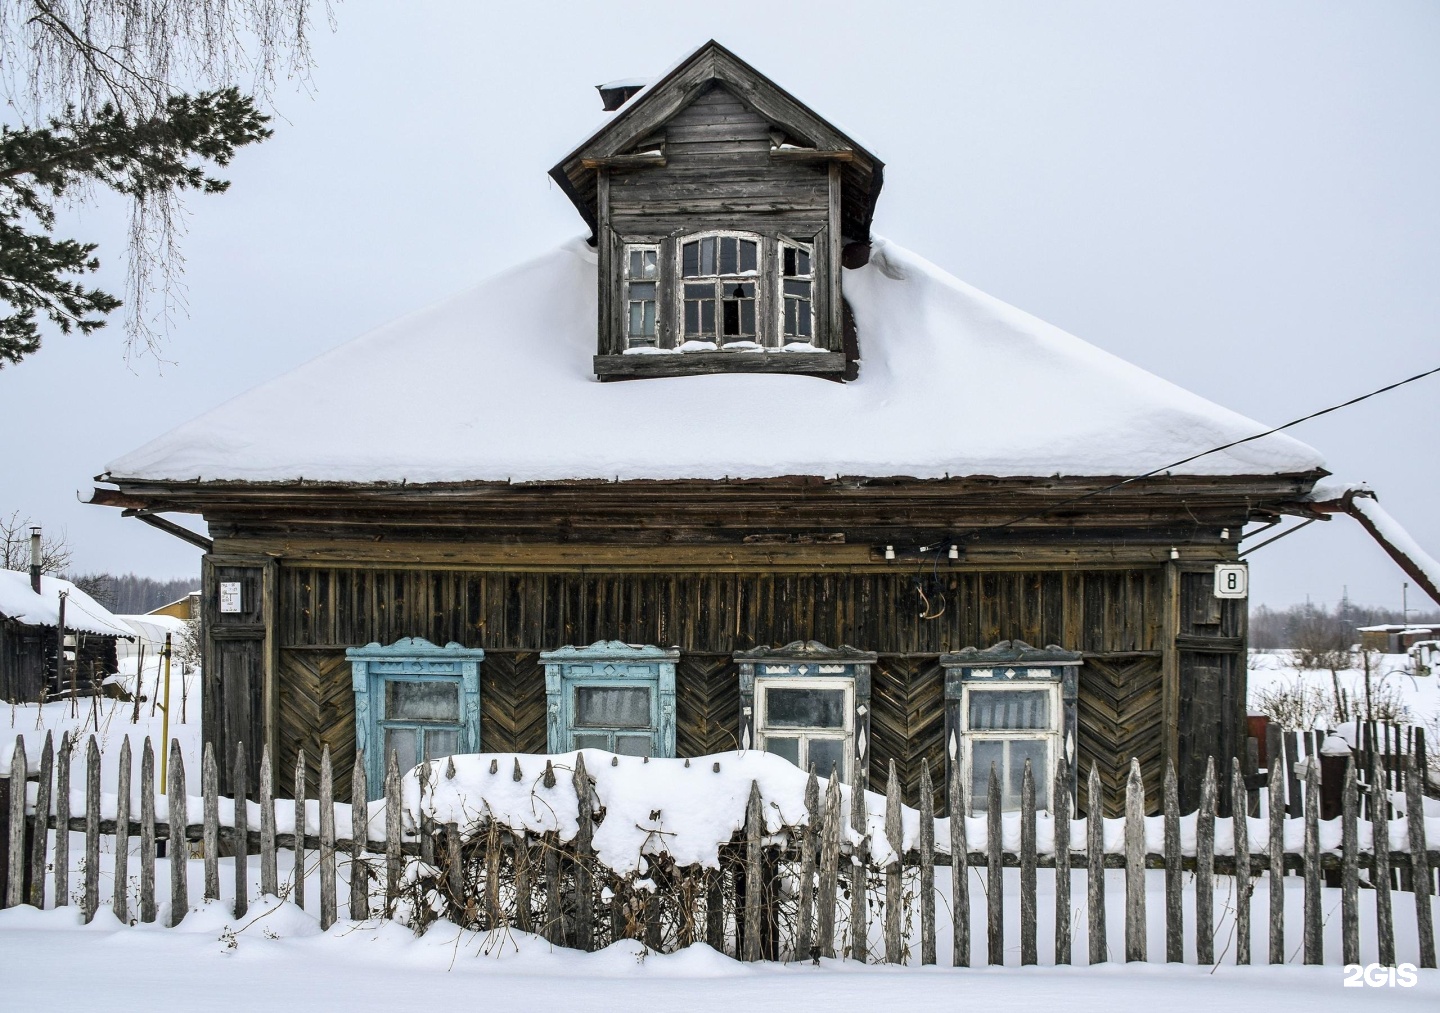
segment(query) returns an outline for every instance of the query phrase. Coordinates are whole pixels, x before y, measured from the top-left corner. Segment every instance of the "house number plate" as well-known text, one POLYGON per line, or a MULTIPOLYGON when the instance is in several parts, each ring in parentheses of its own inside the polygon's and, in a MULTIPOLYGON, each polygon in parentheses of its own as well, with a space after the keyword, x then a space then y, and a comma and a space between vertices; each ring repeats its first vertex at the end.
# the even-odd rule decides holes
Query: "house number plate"
POLYGON ((242 582, 235 582, 221 582, 219 586, 219 612, 224 613, 242 613, 242 582))
POLYGON ((1244 564, 1216 564, 1214 572, 1214 597, 1224 599, 1244 599, 1248 597, 1248 566, 1244 564))

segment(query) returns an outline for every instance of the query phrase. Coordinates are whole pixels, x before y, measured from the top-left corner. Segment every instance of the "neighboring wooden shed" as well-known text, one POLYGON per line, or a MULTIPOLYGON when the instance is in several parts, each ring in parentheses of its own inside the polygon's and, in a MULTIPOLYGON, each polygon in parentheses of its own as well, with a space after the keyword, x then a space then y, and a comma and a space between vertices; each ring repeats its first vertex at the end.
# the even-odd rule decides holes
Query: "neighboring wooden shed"
POLYGON ((222 752, 268 742, 283 780, 298 750, 330 749, 343 793, 357 738, 409 756, 455 743, 531 753, 597 744, 690 756, 756 745, 882 785, 892 759, 913 801, 923 761, 938 773, 971 735, 1012 783, 1022 760, 1099 772, 1108 811, 1119 812, 1131 756, 1154 792, 1173 761, 1185 808, 1195 805, 1208 755, 1224 777, 1244 747, 1246 608, 1239 544, 1247 523, 1313 512, 1309 494, 1326 471, 1314 450, 1219 407, 989 297, 869 232, 883 167, 874 156, 722 47, 710 42, 650 86, 608 89, 615 117, 552 171, 595 233, 336 351, 237 399, 110 465, 94 498, 203 544, 204 736, 222 752), (163 512, 202 515, 209 538, 178 529, 163 512), (966 671, 947 709, 946 668, 966 671))
POLYGON ((30 574, 5 570, 0 571, 0 701, 20 703, 52 699, 75 692, 86 694, 117 669, 117 639, 134 635, 132 630, 72 582, 49 576, 38 577, 40 588, 35 591, 30 574), (57 662, 63 641, 66 654, 63 682, 57 662), (62 595, 64 600, 64 632, 59 631, 62 595))

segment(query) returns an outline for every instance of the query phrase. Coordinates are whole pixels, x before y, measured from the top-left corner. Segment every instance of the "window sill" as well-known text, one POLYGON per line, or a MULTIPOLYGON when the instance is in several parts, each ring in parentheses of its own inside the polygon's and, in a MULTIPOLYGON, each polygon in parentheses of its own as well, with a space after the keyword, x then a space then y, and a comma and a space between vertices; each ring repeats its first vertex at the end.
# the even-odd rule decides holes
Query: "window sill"
POLYGON ((837 380, 843 379, 847 360, 842 352, 777 353, 773 354, 739 351, 707 351, 676 354, 626 354, 596 355, 593 360, 595 374, 602 381, 724 373, 769 373, 811 375, 837 380))

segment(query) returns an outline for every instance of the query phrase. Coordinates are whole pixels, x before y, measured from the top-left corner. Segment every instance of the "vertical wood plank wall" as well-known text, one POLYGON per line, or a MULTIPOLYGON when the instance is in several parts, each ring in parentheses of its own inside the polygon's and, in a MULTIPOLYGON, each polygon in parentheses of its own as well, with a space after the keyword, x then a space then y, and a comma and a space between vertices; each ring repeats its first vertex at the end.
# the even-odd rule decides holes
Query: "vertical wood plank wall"
MULTIPOLYGON (((738 715, 738 675, 732 651, 810 639, 878 651, 872 686, 872 768, 881 779, 894 759, 907 801, 915 803, 922 759, 943 769, 943 683, 938 654, 1010 638, 1086 651, 1080 684, 1078 750, 1082 771, 1094 761, 1101 776, 1106 812, 1121 812, 1130 755, 1140 758, 1151 812, 1169 742, 1165 728, 1162 653, 1165 571, 1159 567, 1103 571, 953 572, 942 617, 923 622, 907 573, 565 572, 356 568, 281 564, 275 574, 276 682, 272 706, 278 770, 291 771, 299 748, 313 756, 329 745, 337 771, 349 771, 354 749, 354 709, 344 648, 412 636, 485 648, 481 693, 481 743, 486 750, 544 751, 546 744, 540 650, 606 639, 679 646, 677 751, 690 756, 734 747, 738 715)), ((1243 635, 1244 603, 1217 603, 1208 595, 1207 574, 1182 575, 1179 750, 1232 756, 1243 708, 1243 665, 1231 646, 1243 635)), ((220 616, 214 590, 220 579, 253 579, 258 598, 262 570, 207 562, 207 608, 215 666, 207 670, 206 737, 231 752, 237 739, 262 742, 264 626, 258 612, 220 616)), ((1181 792, 1198 787, 1199 773, 1184 768, 1181 792)))

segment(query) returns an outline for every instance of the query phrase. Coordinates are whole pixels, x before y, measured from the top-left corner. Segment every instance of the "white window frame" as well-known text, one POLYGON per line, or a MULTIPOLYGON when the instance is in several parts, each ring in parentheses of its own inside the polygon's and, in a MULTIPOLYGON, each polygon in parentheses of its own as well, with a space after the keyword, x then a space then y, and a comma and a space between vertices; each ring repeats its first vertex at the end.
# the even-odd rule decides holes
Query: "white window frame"
MULTIPOLYGON (((814 243, 783 238, 778 241, 777 249, 775 290, 776 294, 775 331, 778 346, 783 347, 787 344, 814 344, 817 336, 818 324, 815 295, 816 291, 815 258, 814 243), (795 275, 787 280, 809 282, 810 294, 808 301, 810 307, 811 335, 807 338, 799 335, 791 336, 786 333, 786 307, 791 298, 785 294, 784 254, 787 248, 802 251, 809 257, 810 272, 805 275, 795 275)), ((800 297, 794 297, 797 302, 800 297)))
POLYGON ((661 304, 660 265, 661 250, 658 244, 626 244, 622 251, 622 275, 623 293, 622 328, 627 348, 660 347, 659 308, 661 304), (650 336, 632 335, 630 325, 630 312, 632 303, 643 303, 648 301, 654 303, 654 330, 650 336), (654 278, 632 278, 629 270, 632 253, 654 253, 656 268, 654 278), (635 283, 655 285, 655 294, 651 300, 631 299, 630 288, 635 283))
POLYGON ((675 242, 675 293, 673 303, 675 310, 675 343, 677 347, 687 341, 713 341, 718 349, 727 346, 723 332, 723 284, 726 280, 754 285, 755 333, 748 337, 741 336, 727 343, 732 345, 741 342, 763 343, 764 286, 762 282, 765 263, 766 239, 760 234, 737 230, 708 230, 678 237, 675 242), (712 282, 715 289, 715 331, 713 335, 689 335, 686 330, 685 309, 685 289, 688 284, 701 284, 712 282), (718 239, 733 238, 756 243, 756 267, 754 271, 731 274, 720 274, 718 239), (687 278, 684 274, 684 247, 690 243, 696 243, 709 238, 717 239, 716 274, 687 278))
MULTIPOLYGON (((997 681, 993 683, 966 683, 962 688, 960 704, 960 739, 968 778, 967 791, 975 784, 974 748, 975 742, 994 741, 1044 741, 1048 743, 1046 770, 1032 772, 1039 796, 1042 786, 1047 797, 1053 784, 1055 767, 1062 747, 1060 724, 1062 717, 1061 687, 1058 682, 1018 681, 997 681), (1048 698, 1049 727, 1045 729, 970 729, 970 706, 973 693, 1013 692, 1046 693, 1048 698)), ((989 803, 974 794, 971 803, 973 810, 989 803)), ((1023 768, 1012 773, 1018 779, 1023 776, 1023 768)), ((988 784, 988 769, 981 780, 988 784)), ((1002 801, 1006 793, 1002 782, 1002 801)))
MULTIPOLYGON (((756 674, 754 681, 754 696, 756 748, 766 752, 769 736, 800 739, 799 765, 802 770, 809 770, 809 740, 814 739, 840 740, 844 746, 842 753, 844 759, 839 771, 841 782, 850 784, 855 752, 855 678, 850 675, 818 676, 766 675, 756 674), (841 729, 810 729, 790 726, 772 729, 767 727, 767 713, 768 691, 771 687, 787 689, 816 689, 831 690, 840 689, 844 691, 843 724, 841 729)), ((823 779, 829 776, 829 771, 817 770, 817 775, 823 779)))

